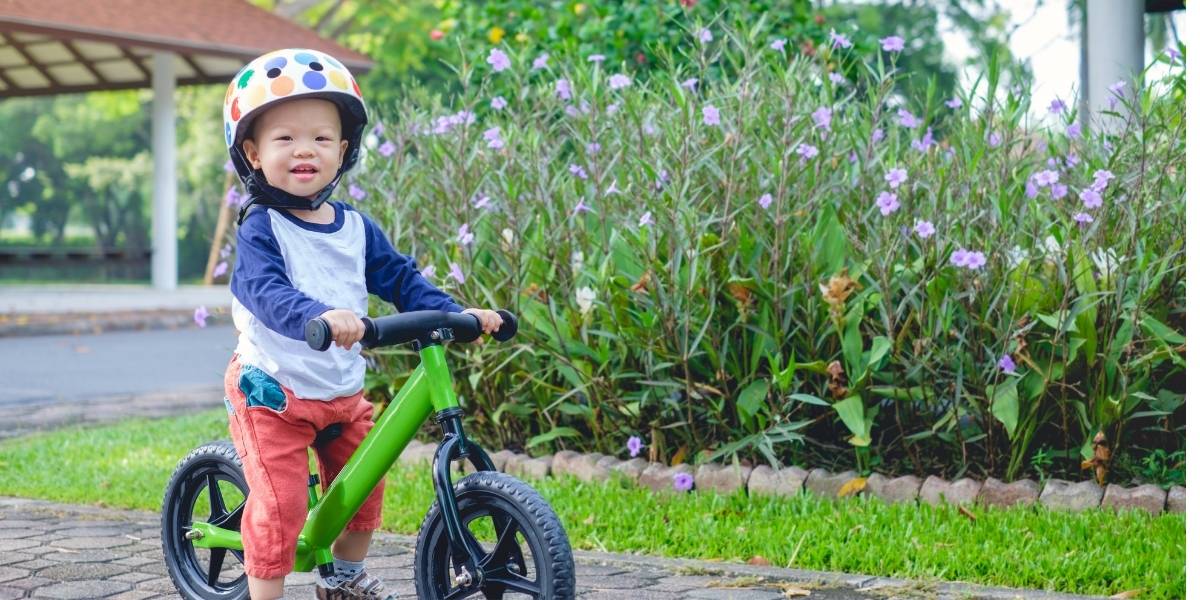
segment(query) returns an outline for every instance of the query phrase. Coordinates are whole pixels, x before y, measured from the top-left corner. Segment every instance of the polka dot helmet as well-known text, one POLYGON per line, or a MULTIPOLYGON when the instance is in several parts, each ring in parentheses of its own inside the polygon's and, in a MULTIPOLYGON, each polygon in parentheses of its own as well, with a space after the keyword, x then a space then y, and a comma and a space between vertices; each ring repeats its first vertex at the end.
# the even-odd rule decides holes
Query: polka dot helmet
MULTIPOLYGON (((354 166, 358 160, 361 139, 367 122, 366 108, 359 88, 351 73, 341 62, 325 53, 308 49, 284 49, 267 53, 251 61, 236 74, 227 89, 223 108, 225 141, 235 167, 248 188, 267 186, 261 175, 252 169, 241 147, 255 117, 274 104, 298 98, 321 98, 331 101, 338 107, 342 122, 342 136, 349 144, 338 175, 319 201, 324 201, 337 183, 340 175, 354 166)), ((282 194, 290 196, 281 190, 271 188, 272 195, 282 194)))

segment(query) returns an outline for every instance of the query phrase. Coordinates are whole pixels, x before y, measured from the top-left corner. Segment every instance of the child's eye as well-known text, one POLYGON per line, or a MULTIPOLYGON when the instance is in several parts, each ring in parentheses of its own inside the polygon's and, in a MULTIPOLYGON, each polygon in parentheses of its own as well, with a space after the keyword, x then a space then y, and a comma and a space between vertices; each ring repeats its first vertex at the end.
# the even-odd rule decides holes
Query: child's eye
POLYGON ((285 141, 289 141, 293 140, 291 136, 283 135, 285 136, 280 136, 276 138, 276 140, 285 141))
POLYGON ((318 136, 317 139, 317 141, 328 141, 331 139, 330 138, 323 136, 318 136))

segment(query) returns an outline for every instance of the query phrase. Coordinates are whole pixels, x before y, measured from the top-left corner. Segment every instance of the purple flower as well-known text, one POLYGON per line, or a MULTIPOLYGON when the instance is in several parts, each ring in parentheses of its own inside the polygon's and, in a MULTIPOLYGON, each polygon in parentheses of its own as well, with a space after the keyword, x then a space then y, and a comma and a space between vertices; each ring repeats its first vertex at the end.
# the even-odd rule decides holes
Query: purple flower
POLYGON ((602 54, 592 54, 587 57, 587 61, 595 63, 603 62, 606 57, 602 54))
POLYGON ((207 326, 206 319, 210 316, 205 306, 200 306, 194 310, 194 321, 196 325, 202 328, 207 326))
POLYGON ((620 193, 615 180, 609 184, 611 185, 604 191, 604 196, 608 196, 613 194, 620 193))
POLYGON ((770 43, 770 48, 779 52, 784 52, 787 40, 780 38, 776 39, 770 43))
POLYGON ((226 196, 225 200, 227 205, 232 206, 236 206, 239 204, 240 194, 238 193, 236 185, 231 185, 228 190, 226 196))
POLYGON ((952 252, 950 259, 951 265, 958 267, 964 267, 966 264, 966 260, 970 252, 960 248, 952 252))
POLYGON ((885 175, 885 179, 892 189, 896 189, 908 179, 907 170, 903 168, 893 168, 885 175))
POLYGON ((902 126, 910 129, 919 127, 920 123, 910 112, 904 109, 898 109, 898 123, 902 126))
POLYGON ((486 141, 489 148, 498 149, 503 148, 504 143, 500 136, 501 132, 499 127, 494 127, 484 131, 483 136, 484 140, 486 141))
POLYGON ((1080 162, 1079 156, 1072 152, 1067 155, 1066 160, 1066 166, 1068 170, 1074 167, 1080 162))
POLYGON ((580 166, 573 163, 569 165, 568 169, 571 174, 581 179, 586 179, 588 178, 587 174, 584 169, 580 166))
POLYGON ((832 48, 836 49, 843 48, 850 48, 852 44, 847 37, 832 30, 830 35, 832 48))
POLYGON ((219 254, 222 259, 226 258, 232 253, 232 248, 230 244, 226 243, 221 249, 219 254))
POLYGON ((1056 200, 1060 200, 1068 194, 1068 187, 1064 184, 1060 183, 1056 183, 1051 186, 1051 195, 1052 199, 1056 200))
POLYGON ((883 191, 877 197, 875 203, 882 215, 886 216, 897 210, 900 207, 896 194, 891 192, 883 191))
POLYGON ((885 134, 883 130, 877 128, 873 130, 871 139, 873 143, 877 143, 883 139, 885 134))
POLYGON ((496 48, 492 48, 486 61, 493 67, 494 72, 501 72, 511 67, 511 62, 508 56, 502 51, 496 48))
POLYGON ((930 222, 923 220, 917 220, 914 230, 918 236, 924 239, 928 238, 933 235, 936 231, 934 227, 930 222))
POLYGON ((1002 141, 1000 134, 996 132, 991 132, 988 137, 988 142, 991 147, 996 147, 1000 145, 1002 141))
POLYGON ((959 97, 954 97, 949 100, 945 102, 945 106, 951 109, 957 109, 961 107, 963 103, 959 97))
POLYGON ((1085 208, 1090 209, 1096 209, 1103 205, 1103 199, 1099 192, 1094 189, 1088 189, 1084 190, 1079 194, 1085 208))
POLYGON ((643 443, 640 437, 635 435, 629 437, 627 441, 626 447, 629 452, 631 458, 638 456, 643 447, 643 443))
POLYGON ((980 269, 985 264, 986 260, 982 252, 974 251, 970 251, 963 249, 956 249, 951 256, 951 262, 954 266, 976 270, 980 269))
POLYGON ((758 204, 764 209, 769 208, 773 201, 773 196, 769 193, 764 193, 758 200, 758 204))
POLYGON ((612 90, 619 90, 629 86, 632 83, 629 77, 623 74, 615 74, 609 77, 609 85, 612 90))
POLYGON ((683 81, 681 85, 686 88, 695 93, 698 82, 698 79, 694 78, 690 78, 684 81, 683 81))
POLYGON ((393 142, 389 141, 385 141, 382 145, 379 146, 378 150, 381 155, 385 157, 390 157, 396 152, 397 148, 393 142))
POLYGON ((573 209, 570 216, 575 216, 582 212, 589 212, 593 209, 586 205, 582 198, 573 209))
POLYGON ((428 265, 421 270, 420 273, 421 276, 426 279, 430 279, 434 277, 436 271, 434 265, 428 265))
POLYGON ((881 42, 881 49, 887 52, 899 52, 904 49, 905 41, 902 37, 893 35, 882 39, 881 42))
POLYGON ((985 265, 986 260, 982 252, 972 251, 967 253, 965 264, 966 267, 973 270, 979 270, 985 265))
POLYGON ((486 195, 482 195, 476 199, 472 203, 473 207, 478 210, 485 210, 491 207, 492 202, 490 198, 486 195))
POLYGON ((535 58, 532 64, 532 70, 536 71, 547 67, 549 57, 547 53, 543 53, 535 58))
POLYGON ((711 31, 707 28, 703 28, 698 31, 696 35, 701 44, 705 44, 709 43, 713 40, 713 36, 711 31))
POLYGON ((367 195, 365 191, 360 187, 356 184, 350 184, 348 192, 349 196, 356 201, 360 201, 364 199, 367 195))
POLYGON ((1108 184, 1114 177, 1113 173, 1107 170, 1101 169, 1094 172, 1094 180, 1091 188, 1098 192, 1106 189, 1108 184))
POLYGON ((852 150, 848 156, 848 160, 850 164, 854 164, 858 162, 858 157, 856 152, 852 150))
POLYGON ((846 80, 844 76, 839 73, 835 71, 828 74, 829 81, 835 85, 840 85, 844 84, 846 80))
POLYGON ((927 128, 925 133, 920 140, 913 140, 911 144, 912 148, 921 152, 926 152, 936 145, 936 141, 933 137, 931 128, 927 128))
POLYGON ((563 78, 557 80, 555 86, 556 92, 560 99, 565 100, 570 100, 572 96, 571 86, 569 80, 563 78))
POLYGON ((501 96, 495 96, 491 101, 491 107, 495 110, 500 110, 504 109, 507 105, 507 101, 501 96))
POLYGON ((694 484, 694 479, 691 474, 684 472, 679 472, 674 475, 674 490, 681 492, 685 492, 691 490, 694 484))
POLYGON ((600 144, 595 142, 590 142, 585 145, 586 152, 590 155, 593 155, 599 152, 601 148, 600 144))
POLYGON ((221 261, 215 266, 212 274, 213 278, 217 278, 223 276, 227 272, 228 268, 228 263, 225 261, 221 261))
POLYGON ((224 166, 224 170, 231 173, 236 171, 235 167, 232 160, 227 160, 224 166))
POLYGON ((639 226, 646 227, 653 226, 655 222, 651 212, 647 211, 640 216, 639 222, 639 226))
POLYGON ((1073 220, 1081 226, 1094 222, 1094 218, 1090 214, 1082 212, 1078 212, 1073 215, 1073 220))
POLYGON ((621 106, 619 102, 615 102, 609 104, 606 108, 606 116, 612 116, 618 112, 621 106))
POLYGON ((1039 191, 1039 187, 1035 184, 1033 174, 1027 180, 1025 186, 1025 193, 1026 197, 1030 199, 1034 198, 1038 195, 1039 191))
POLYGON ((460 226, 456 240, 459 243, 464 246, 468 246, 473 242, 475 235, 470 232, 468 224, 465 223, 460 226))
POLYGON ((801 143, 797 148, 796 153, 806 160, 810 160, 814 158, 818 155, 818 149, 815 147, 808 144, 801 143))
POLYGON ((1049 169, 1034 173, 1034 182, 1039 188, 1048 186, 1052 184, 1057 183, 1059 179, 1059 175, 1057 171, 1049 169))
POLYGON ((1050 104, 1048 109, 1051 114, 1060 114, 1066 110, 1066 106, 1064 102, 1059 98, 1055 98, 1050 104))
POLYGON ((450 264, 450 271, 449 276, 460 284, 465 283, 465 277, 462 271, 459 266, 455 261, 450 264))
POLYGON ((997 361, 997 367, 1004 373, 1010 375, 1015 374, 1016 370, 1016 365, 1010 355, 1006 354, 997 361))
POLYGON ((1066 134, 1069 139, 1075 139, 1080 137, 1082 133, 1082 127, 1079 122, 1075 122, 1068 125, 1066 129, 1066 134))
POLYGON ((717 108, 710 105, 705 105, 702 110, 703 118, 703 124, 711 126, 720 126, 720 118, 719 111, 717 108))
POLYGON ((373 135, 377 137, 382 137, 384 134, 384 125, 380 122, 375 125, 372 130, 373 135))
POLYGON ((832 110, 828 107, 821 107, 811 113, 811 117, 816 127, 822 129, 829 130, 830 128, 832 116, 832 110))
POLYGON ((1182 54, 1175 48, 1167 47, 1165 51, 1172 63, 1177 62, 1182 58, 1182 54))

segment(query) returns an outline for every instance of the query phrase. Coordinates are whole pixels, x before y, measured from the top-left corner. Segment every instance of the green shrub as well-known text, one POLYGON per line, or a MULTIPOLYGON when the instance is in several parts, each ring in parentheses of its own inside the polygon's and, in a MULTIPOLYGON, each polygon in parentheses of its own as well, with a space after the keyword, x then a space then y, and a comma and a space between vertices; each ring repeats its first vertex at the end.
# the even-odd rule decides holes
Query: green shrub
MULTIPOLYGON (((494 445, 524 446, 536 453, 563 446, 618 454, 632 434, 644 438, 652 457, 661 460, 742 460, 1014 478, 1031 472, 1030 448, 1052 448, 1060 457, 1036 468, 1078 479, 1095 434, 1104 432, 1117 455, 1134 446, 1182 450, 1184 251, 1183 67, 1149 88, 1127 86, 1116 102, 1121 121, 1107 135, 1075 130, 1077 116, 1068 109, 1039 123, 1031 116, 1028 96, 1002 94, 997 63, 964 90, 929 89, 920 101, 901 100, 895 54, 877 49, 863 59, 824 40, 812 58, 788 43, 777 51, 761 27, 735 31, 669 68, 640 75, 613 61, 591 62, 580 56, 553 56, 542 70, 473 53, 459 76, 465 92, 448 106, 420 94, 370 140, 365 165, 352 179, 367 195, 359 203, 429 270, 429 278, 468 305, 511 308, 522 318, 522 335, 513 343, 456 350, 474 431, 494 445), (716 60, 732 69, 709 70, 716 60), (847 71, 859 77, 835 83, 847 71)), ((404 377, 403 349, 378 352, 380 390, 404 377)))

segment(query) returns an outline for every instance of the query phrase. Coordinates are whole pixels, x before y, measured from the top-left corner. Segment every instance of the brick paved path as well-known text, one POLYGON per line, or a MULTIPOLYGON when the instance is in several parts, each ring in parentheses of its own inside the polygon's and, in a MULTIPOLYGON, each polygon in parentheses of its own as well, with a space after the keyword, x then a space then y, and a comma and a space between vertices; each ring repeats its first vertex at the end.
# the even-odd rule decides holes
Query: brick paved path
MULTIPOLYGON (((177 597, 164 569, 159 541, 159 514, 137 511, 127 511, 0 497, 0 600, 20 598, 103 598, 136 600, 177 597)), ((1072 596, 954 584, 923 584, 883 578, 592 552, 577 552, 577 589, 580 599, 729 599, 748 600, 807 598, 818 600, 881 600, 887 598, 1080 598, 1072 596)), ((405 598, 414 598, 412 556, 415 537, 380 533, 367 560, 369 569, 405 598)), ((312 598, 313 574, 300 573, 288 576, 288 598, 312 598)))

